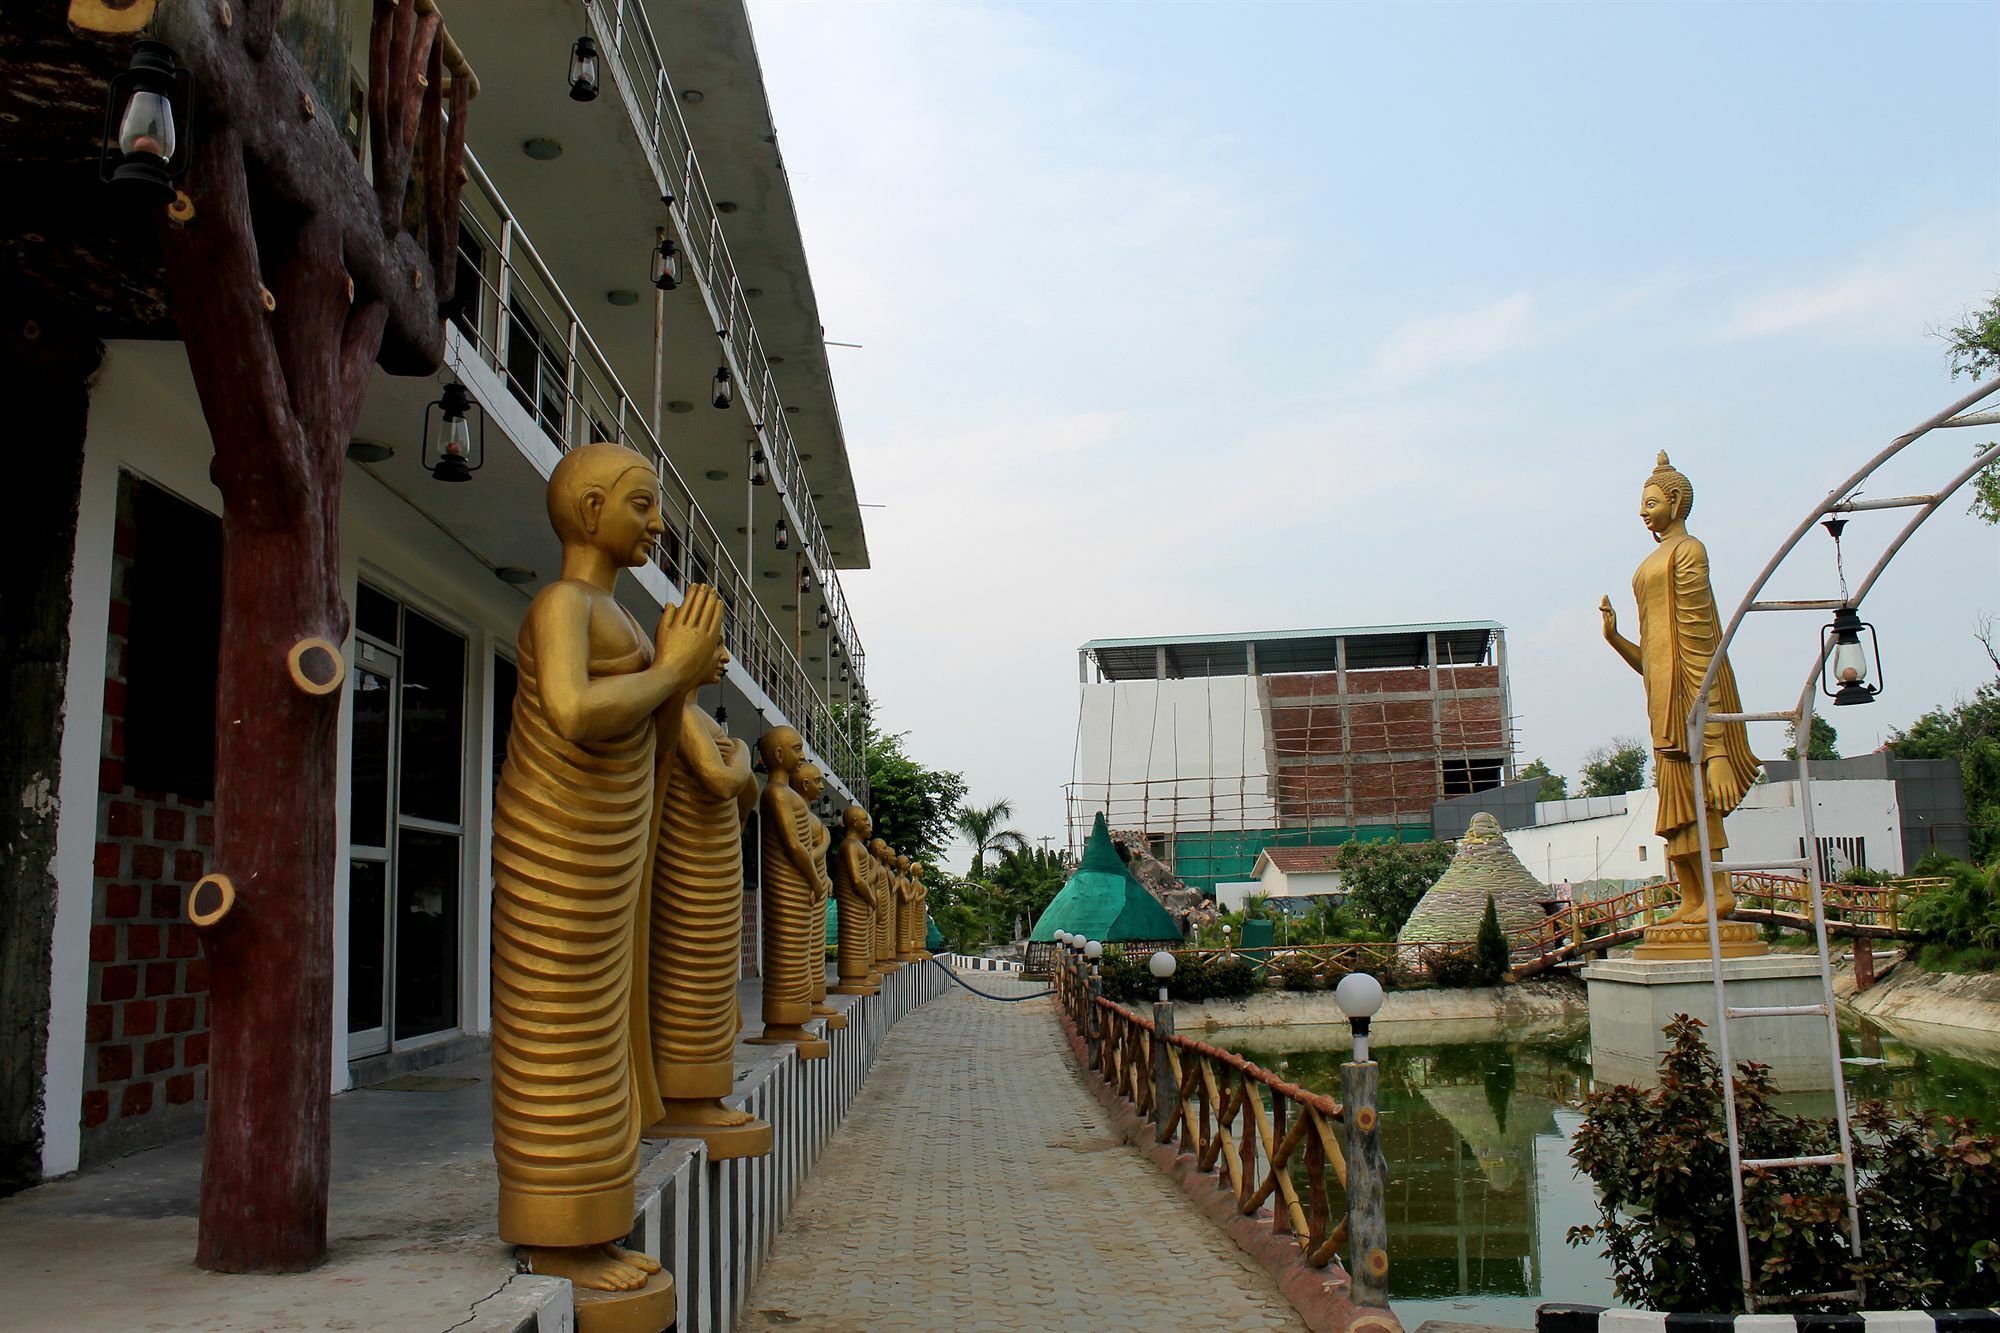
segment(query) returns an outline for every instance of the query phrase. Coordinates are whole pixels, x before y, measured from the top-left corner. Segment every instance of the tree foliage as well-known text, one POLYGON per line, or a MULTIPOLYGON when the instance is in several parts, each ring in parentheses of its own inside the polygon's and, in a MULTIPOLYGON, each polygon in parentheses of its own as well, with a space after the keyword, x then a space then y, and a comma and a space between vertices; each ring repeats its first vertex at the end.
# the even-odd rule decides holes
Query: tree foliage
POLYGON ((1423 894, 1443 874, 1453 855, 1452 843, 1437 841, 1416 843, 1352 841, 1341 845, 1334 858, 1348 894, 1347 906, 1371 927, 1390 935, 1399 930, 1423 894))
MULTIPOLYGON (((1926 1113, 1898 1119, 1879 1103, 1867 1103, 1853 1116, 1864 1251, 1857 1265, 1847 1251, 1841 1178, 1831 1167, 1755 1173, 1745 1178, 1744 1208, 1760 1294, 1774 1296, 1839 1290, 1865 1278, 1872 1307, 1933 1308, 1989 1304, 2000 1280, 2000 1139, 1965 1120, 1926 1113)), ((1620 1302, 1664 1312, 1730 1312, 1742 1308, 1720 1070, 1702 1039, 1701 1024, 1683 1013, 1665 1027, 1671 1045, 1661 1058, 1659 1086, 1650 1092, 1622 1085, 1590 1094, 1569 1155, 1596 1187, 1600 1221, 1568 1232, 1573 1247, 1602 1241, 1620 1302)), ((1790 1157, 1829 1153, 1838 1145, 1831 1122, 1779 1112, 1768 1068, 1745 1062, 1736 1081, 1739 1130, 1744 1157, 1790 1157)))
MULTIPOLYGON (((1952 327, 1945 334, 1948 345, 1947 359, 1953 379, 1965 374, 1976 380, 1984 380, 2000 370, 2000 294, 1996 294, 1982 307, 1968 313, 1963 323, 1952 327)), ((1969 512, 1988 524, 2000 524, 2000 462, 1981 469, 1971 482, 1973 497, 1969 512)), ((1974 445, 1975 456, 1991 446, 1974 445)))
POLYGON ((1974 860, 1985 864, 2000 853, 2000 679, 1982 686, 1967 700, 1925 713, 1904 730, 1892 732, 1887 743, 1899 757, 1914 759, 1952 759, 1960 764, 1969 829, 1970 849, 1974 860))
MULTIPOLYGON (((1837 731, 1825 718, 1815 713, 1812 719, 1807 754, 1808 761, 1836 760, 1841 757, 1837 746, 1837 731)), ((1787 725, 1788 745, 1784 756, 1789 760, 1798 760, 1798 751, 1795 725, 1787 725)))
POLYGON ((905 745, 906 733, 884 733, 869 724, 864 755, 870 790, 870 813, 876 833, 899 852, 934 865, 955 834, 953 820, 967 788, 960 773, 929 768, 909 753, 905 745))
POLYGON ((1567 777, 1553 773, 1542 758, 1538 757, 1518 770, 1517 779, 1522 780, 1541 779, 1536 799, 1540 801, 1554 801, 1567 799, 1567 777))
POLYGON ((1595 748, 1586 755, 1582 773, 1581 797, 1593 797, 1615 795, 1638 790, 1644 786, 1649 753, 1639 740, 1629 737, 1614 737, 1610 742, 1595 748))
POLYGON ((1040 848, 1025 848, 1019 851, 1003 853, 991 870, 989 881, 1001 899, 1004 915, 1000 925, 1004 927, 1003 937, 1011 937, 1013 922, 1017 919, 1030 923, 1037 919, 1065 884, 1074 867, 1065 853, 1040 848))
POLYGON ((973 855, 969 874, 972 879, 985 879, 985 858, 990 853, 1004 853, 1024 851, 1029 844, 1019 831, 1005 826, 1005 822, 1014 814, 1011 800, 1000 799, 983 806, 961 804, 952 820, 955 829, 963 839, 972 845, 973 855))
POLYGON ((1475 941, 1476 980, 1479 986, 1496 986, 1504 980, 1510 968, 1510 948, 1499 921, 1494 896, 1488 893, 1484 914, 1475 941))

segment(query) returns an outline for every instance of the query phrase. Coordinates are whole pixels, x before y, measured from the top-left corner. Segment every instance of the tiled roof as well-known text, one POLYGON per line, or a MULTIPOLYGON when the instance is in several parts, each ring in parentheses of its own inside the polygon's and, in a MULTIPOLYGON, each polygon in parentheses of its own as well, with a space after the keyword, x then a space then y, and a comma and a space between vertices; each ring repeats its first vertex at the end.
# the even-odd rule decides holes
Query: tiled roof
POLYGON ((1263 853, 1276 868, 1285 873, 1329 873, 1335 870, 1334 858, 1338 849, 1329 847, 1290 847, 1273 846, 1264 848, 1263 853))

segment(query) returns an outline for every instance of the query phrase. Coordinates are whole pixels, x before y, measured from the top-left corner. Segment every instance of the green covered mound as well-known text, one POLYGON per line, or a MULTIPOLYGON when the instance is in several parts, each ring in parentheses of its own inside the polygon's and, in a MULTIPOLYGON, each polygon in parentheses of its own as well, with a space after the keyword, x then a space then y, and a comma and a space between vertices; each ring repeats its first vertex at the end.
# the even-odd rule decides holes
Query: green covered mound
POLYGON ((1102 812, 1098 814, 1078 868, 1035 923, 1029 939, 1036 942, 1052 941, 1058 928, 1107 943, 1172 941, 1180 939, 1180 929, 1171 916, 1130 871, 1113 846, 1102 812))
POLYGON ((1476 814, 1443 876, 1424 894, 1397 936, 1400 943, 1471 942, 1476 938, 1489 893, 1494 900, 1502 931, 1510 934, 1537 926, 1547 915, 1540 902, 1551 896, 1548 890, 1526 870, 1505 839, 1497 820, 1491 813, 1476 814))

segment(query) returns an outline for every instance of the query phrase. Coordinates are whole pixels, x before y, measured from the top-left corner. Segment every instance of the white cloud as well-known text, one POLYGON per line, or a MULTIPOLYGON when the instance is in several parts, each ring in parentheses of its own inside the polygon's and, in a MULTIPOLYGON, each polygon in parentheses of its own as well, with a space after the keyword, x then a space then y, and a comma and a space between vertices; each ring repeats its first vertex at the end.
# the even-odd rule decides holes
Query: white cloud
POLYGON ((1989 289, 2000 266, 2000 252, 1991 218, 1928 225, 1820 271, 1769 285, 1736 301, 1716 335, 1727 341, 1802 334, 1906 347, 1930 329, 1957 317, 1966 306, 1989 289))

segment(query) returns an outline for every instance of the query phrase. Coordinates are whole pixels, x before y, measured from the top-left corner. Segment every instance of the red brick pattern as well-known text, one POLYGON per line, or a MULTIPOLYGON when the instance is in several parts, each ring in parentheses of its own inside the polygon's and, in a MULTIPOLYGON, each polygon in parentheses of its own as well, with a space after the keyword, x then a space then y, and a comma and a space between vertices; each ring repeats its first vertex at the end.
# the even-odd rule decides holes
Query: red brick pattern
POLYGON ((125 631, 131 610, 125 596, 134 550, 128 480, 121 485, 108 642, 97 842, 94 869, 85 1091, 79 1111, 87 1147, 94 1133, 117 1132, 128 1141, 135 1121, 168 1106, 196 1104, 205 1094, 208 1039, 206 1005, 207 967, 197 933, 186 921, 182 904, 189 886, 204 873, 214 828, 211 803, 127 786, 124 781, 125 631))

